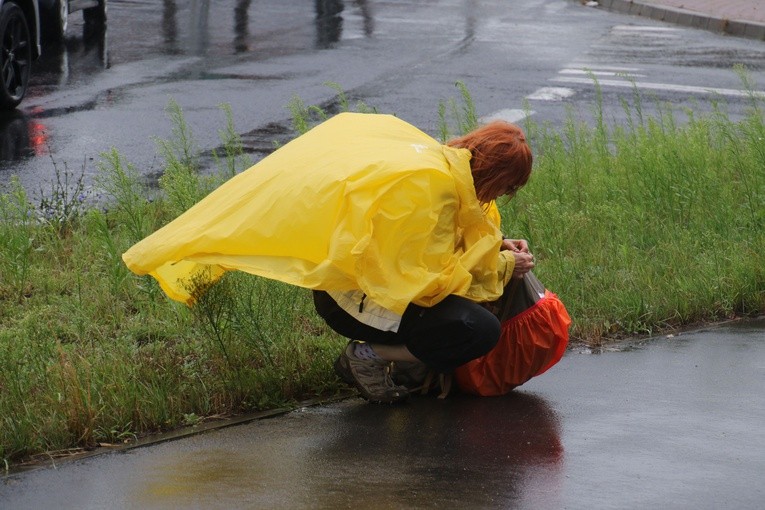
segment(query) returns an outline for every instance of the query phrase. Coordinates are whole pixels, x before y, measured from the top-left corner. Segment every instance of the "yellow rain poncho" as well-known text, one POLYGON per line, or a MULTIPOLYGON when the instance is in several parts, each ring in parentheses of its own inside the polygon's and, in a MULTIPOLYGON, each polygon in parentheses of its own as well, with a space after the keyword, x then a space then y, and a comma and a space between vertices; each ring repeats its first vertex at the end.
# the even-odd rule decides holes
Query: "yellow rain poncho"
POLYGON ((401 314, 410 302, 430 307, 452 293, 477 301, 496 300, 513 268, 513 258, 500 251, 499 215, 493 203, 487 210, 477 200, 470 171, 470 151, 446 147, 408 123, 389 115, 342 113, 317 126, 227 182, 175 220, 130 248, 122 257, 129 268, 137 274, 151 274, 171 298, 190 303, 191 279, 215 280, 228 270, 238 270, 308 288, 339 291, 361 290, 381 306, 401 314))

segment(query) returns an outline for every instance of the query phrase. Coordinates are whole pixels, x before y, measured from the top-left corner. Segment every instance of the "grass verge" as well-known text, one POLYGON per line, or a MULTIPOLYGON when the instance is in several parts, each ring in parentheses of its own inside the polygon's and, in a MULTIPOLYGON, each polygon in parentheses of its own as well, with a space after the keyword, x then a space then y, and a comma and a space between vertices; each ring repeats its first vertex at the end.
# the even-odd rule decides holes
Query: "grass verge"
MULTIPOLYGON (((67 174, 37 206, 16 181, 0 199, 0 456, 6 465, 39 455, 128 441, 146 434, 247 411, 272 408, 339 390, 330 365, 343 342, 314 314, 309 291, 242 274, 228 274, 191 309, 168 300, 151 278, 132 275, 119 258, 128 247, 177 216, 232 175, 250 165, 225 106, 226 128, 220 132, 224 152, 215 155, 219 172, 202 176, 192 135, 177 104, 171 103, 168 111, 176 126, 171 140, 157 142, 166 164, 159 191, 143 185, 138 172, 115 150, 103 155, 98 186, 109 208, 89 207, 78 181, 67 174)), ((765 306, 765 125, 761 103, 752 95, 750 113, 742 121, 730 121, 720 104, 706 117, 660 105, 658 115, 646 116, 638 95, 626 106, 628 125, 609 128, 598 109, 594 127, 571 116, 559 130, 528 121, 525 127, 537 155, 531 183, 511 202, 501 204, 505 234, 529 239, 538 260, 538 276, 564 300, 573 318, 572 337, 593 344, 627 336, 647 334, 696 322, 763 313, 765 306)), ((466 88, 460 84, 463 107, 452 101, 439 107, 441 137, 449 136, 451 122, 459 133, 476 125, 475 109, 466 88)), ((307 107, 297 98, 290 105, 298 134, 326 116, 325 108, 307 107)), ((340 90, 340 109, 351 108, 340 90)), ((357 110, 374 111, 360 103, 357 110)))

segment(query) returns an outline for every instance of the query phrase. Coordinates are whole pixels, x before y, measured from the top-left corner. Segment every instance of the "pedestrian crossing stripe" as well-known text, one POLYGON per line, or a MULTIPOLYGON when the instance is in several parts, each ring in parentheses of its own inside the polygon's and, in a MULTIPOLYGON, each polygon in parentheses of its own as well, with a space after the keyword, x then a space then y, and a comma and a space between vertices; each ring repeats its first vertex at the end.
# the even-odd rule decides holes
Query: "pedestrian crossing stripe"
MULTIPOLYGON (((753 97, 761 99, 765 98, 765 91, 754 90, 752 91, 737 89, 720 88, 648 82, 643 82, 605 79, 596 81, 599 86, 612 87, 631 88, 635 87, 640 89, 697 94, 709 94, 733 97, 753 97)), ((563 83, 593 85, 593 80, 589 78, 579 78, 571 76, 561 76, 549 80, 554 82, 563 83)))
POLYGON ((560 74, 587 75, 600 76, 610 76, 615 77, 619 76, 638 77, 646 77, 646 75, 634 73, 630 71, 596 71, 588 69, 563 69, 558 72, 560 74))

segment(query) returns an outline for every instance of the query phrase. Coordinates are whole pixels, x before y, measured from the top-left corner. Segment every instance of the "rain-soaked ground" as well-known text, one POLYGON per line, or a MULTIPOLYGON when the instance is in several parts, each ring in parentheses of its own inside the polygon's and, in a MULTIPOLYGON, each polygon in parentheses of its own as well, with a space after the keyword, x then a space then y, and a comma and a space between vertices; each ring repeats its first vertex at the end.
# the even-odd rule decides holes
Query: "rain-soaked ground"
POLYGON ((760 509, 765 498, 765 318, 650 340, 630 347, 593 352, 584 350, 569 351, 558 366, 504 398, 453 396, 444 401, 421 396, 402 406, 368 405, 356 397, 324 406, 308 407, 280 416, 142 448, 97 456, 6 477, 0 484, 0 507, 12 509, 338 508, 701 509, 760 509))

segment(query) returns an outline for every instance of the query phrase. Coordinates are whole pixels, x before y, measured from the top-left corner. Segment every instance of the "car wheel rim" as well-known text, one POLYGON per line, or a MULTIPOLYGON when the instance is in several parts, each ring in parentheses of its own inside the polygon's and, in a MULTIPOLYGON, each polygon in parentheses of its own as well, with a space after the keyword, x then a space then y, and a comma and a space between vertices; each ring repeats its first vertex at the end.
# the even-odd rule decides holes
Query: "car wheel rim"
POLYGON ((3 38, 2 49, 3 54, 2 75, 3 83, 6 90, 11 96, 18 97, 23 94, 25 86, 25 75, 28 71, 29 61, 28 62, 29 42, 26 36, 22 21, 18 17, 14 16, 9 21, 3 38))

